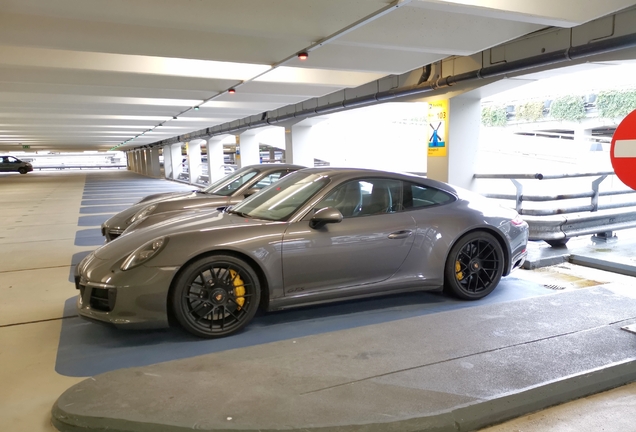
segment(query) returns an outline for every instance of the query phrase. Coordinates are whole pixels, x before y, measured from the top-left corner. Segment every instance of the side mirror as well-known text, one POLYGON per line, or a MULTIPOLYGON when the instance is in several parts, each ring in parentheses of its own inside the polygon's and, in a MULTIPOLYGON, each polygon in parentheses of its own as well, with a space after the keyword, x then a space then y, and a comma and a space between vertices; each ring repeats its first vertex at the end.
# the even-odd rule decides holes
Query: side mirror
POLYGON ((342 221, 343 217, 341 212, 335 208, 331 207, 326 207, 320 209, 316 211, 314 215, 309 222, 309 226, 314 229, 318 229, 329 223, 338 223, 342 221))
POLYGON ((245 191, 244 196, 246 198, 260 191, 260 189, 256 188, 249 188, 249 189, 245 191))

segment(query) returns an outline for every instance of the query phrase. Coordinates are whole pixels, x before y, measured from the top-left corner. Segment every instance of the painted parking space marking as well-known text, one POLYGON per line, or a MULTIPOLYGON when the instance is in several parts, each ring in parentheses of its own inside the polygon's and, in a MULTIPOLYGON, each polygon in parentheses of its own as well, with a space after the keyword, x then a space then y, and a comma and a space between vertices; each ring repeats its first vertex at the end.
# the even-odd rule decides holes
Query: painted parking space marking
MULTIPOLYGON (((461 301, 440 294, 420 292, 344 302, 321 306, 308 307, 272 313, 259 313, 243 331, 229 337, 213 340, 199 339, 178 328, 149 331, 122 330, 86 321, 79 318, 68 319, 63 322, 55 369, 59 374, 70 376, 90 376, 117 369, 140 366, 262 344, 383 323, 435 313, 499 303, 544 295, 559 295, 541 285, 512 277, 507 277, 501 281, 496 290, 484 299, 476 302, 461 301)), ((73 313, 76 299, 72 298, 66 302, 67 313, 73 313)))

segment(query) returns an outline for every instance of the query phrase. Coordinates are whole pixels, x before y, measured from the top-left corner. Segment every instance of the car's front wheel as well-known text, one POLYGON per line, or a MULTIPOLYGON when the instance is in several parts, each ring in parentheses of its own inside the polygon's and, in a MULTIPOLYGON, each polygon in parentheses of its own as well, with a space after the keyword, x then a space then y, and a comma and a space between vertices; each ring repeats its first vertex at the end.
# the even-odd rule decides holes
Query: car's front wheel
POLYGON ((19 173, 22 174, 27 174, 27 169, 23 167, 20 167, 18 170, 19 173))
POLYGON ((238 258, 230 255, 212 255, 198 260, 188 265, 178 277, 171 293, 171 302, 175 316, 180 324, 189 332, 202 338, 215 338, 227 336, 240 330, 249 323, 257 311, 260 300, 260 285, 258 277, 250 265, 238 258))
POLYGON ((504 262, 504 255, 502 247, 494 236, 485 232, 474 232, 466 235, 458 240, 456 244, 452 247, 445 266, 445 288, 459 298, 469 300, 481 299, 492 292, 498 284, 503 274, 504 262))

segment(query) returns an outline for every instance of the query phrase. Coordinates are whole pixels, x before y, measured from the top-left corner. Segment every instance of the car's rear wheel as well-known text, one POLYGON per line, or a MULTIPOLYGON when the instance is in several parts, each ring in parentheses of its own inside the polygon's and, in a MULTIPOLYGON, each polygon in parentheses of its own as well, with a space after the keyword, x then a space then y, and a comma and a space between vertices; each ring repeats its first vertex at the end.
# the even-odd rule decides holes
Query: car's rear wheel
POLYGON ((240 330, 249 323, 257 311, 260 299, 260 285, 258 277, 250 265, 238 258, 230 255, 213 255, 198 260, 187 266, 175 282, 171 300, 175 317, 184 329, 197 336, 205 338, 215 338, 227 336, 240 330))
POLYGON ((20 167, 18 170, 19 173, 22 174, 27 174, 27 169, 23 167, 20 167))
POLYGON ((445 266, 445 288, 454 295, 462 299, 471 300, 481 299, 492 292, 498 284, 502 276, 504 267, 504 255, 502 247, 494 236, 486 232, 474 232, 466 235, 458 240, 456 244, 452 247, 445 266))

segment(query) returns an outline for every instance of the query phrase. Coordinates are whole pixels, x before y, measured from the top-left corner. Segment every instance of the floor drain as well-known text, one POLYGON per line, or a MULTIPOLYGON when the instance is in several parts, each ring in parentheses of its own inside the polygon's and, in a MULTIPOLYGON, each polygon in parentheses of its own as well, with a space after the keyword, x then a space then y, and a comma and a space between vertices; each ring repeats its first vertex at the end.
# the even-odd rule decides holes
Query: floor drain
POLYGON ((557 285, 549 284, 545 284, 544 287, 549 289, 556 290, 563 290, 567 287, 557 285))

